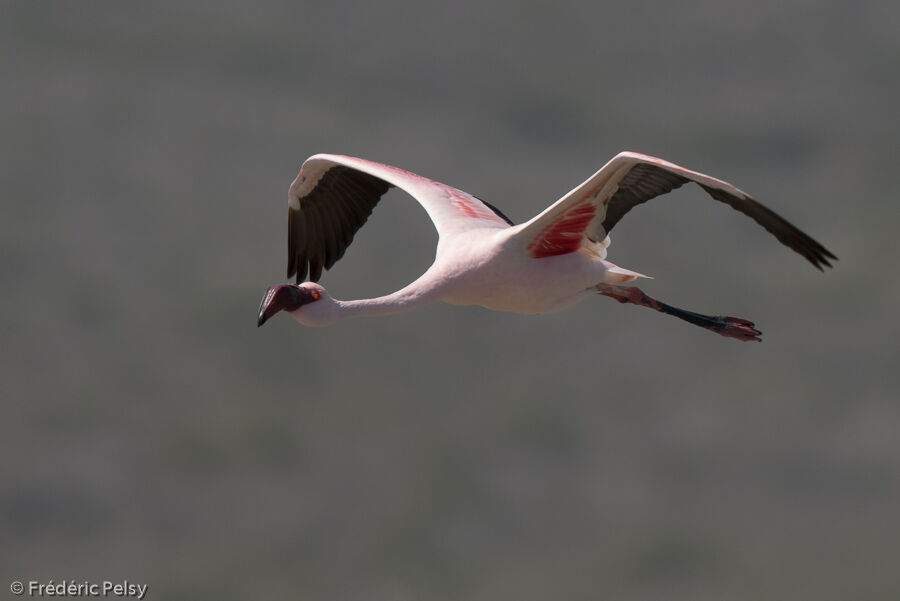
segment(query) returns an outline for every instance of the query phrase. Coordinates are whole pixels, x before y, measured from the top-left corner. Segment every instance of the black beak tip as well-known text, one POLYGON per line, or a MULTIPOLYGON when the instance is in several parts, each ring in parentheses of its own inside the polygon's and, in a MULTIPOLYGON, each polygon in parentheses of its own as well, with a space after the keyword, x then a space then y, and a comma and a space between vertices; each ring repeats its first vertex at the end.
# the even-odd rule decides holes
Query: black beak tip
POLYGON ((267 297, 264 298, 259 308, 258 314, 257 327, 262 326, 268 319, 267 310, 268 308, 266 304, 267 297))
POLYGON ((268 314, 268 308, 264 303, 260 306, 258 314, 257 327, 261 326, 268 320, 271 315, 268 314))

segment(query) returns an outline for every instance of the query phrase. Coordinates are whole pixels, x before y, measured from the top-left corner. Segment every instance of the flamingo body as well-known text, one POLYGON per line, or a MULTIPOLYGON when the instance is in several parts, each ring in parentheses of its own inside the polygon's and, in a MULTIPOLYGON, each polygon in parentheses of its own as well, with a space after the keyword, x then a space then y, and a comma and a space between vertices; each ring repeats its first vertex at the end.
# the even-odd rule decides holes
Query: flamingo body
POLYGON ((519 225, 495 232, 479 231, 462 237, 447 247, 454 249, 437 258, 434 265, 437 280, 442 282, 439 295, 440 300, 457 305, 480 305, 492 310, 528 314, 538 314, 558 311, 570 307, 589 293, 589 288, 599 283, 615 283, 623 281, 623 275, 608 271, 616 267, 586 248, 573 252, 536 259, 522 251, 515 238, 519 225))

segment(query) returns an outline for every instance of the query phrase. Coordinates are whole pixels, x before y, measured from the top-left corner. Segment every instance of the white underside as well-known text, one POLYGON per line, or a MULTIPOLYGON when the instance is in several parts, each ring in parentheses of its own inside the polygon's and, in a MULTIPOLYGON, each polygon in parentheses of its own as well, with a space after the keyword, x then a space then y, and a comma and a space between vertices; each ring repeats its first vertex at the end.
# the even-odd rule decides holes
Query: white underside
POLYGON ((550 313, 568 308, 593 291, 593 287, 601 283, 623 283, 644 276, 618 267, 604 259, 609 241, 608 237, 603 243, 586 245, 575 252, 537 259, 524 252, 515 244, 503 244, 511 237, 513 228, 504 231, 474 230, 466 235, 454 237, 450 244, 440 249, 435 262, 421 280, 439 282, 435 291, 437 299, 456 305, 479 305, 493 310, 527 314, 550 313), (450 257, 445 264, 443 257, 450 257))

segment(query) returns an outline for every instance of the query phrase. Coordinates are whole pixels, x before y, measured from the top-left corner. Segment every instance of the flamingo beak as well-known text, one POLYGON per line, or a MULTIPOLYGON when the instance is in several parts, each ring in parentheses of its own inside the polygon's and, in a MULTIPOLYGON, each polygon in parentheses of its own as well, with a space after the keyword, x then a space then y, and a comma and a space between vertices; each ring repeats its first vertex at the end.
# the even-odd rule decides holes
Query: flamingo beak
POLYGON ((279 284, 270 287, 264 295, 259 308, 257 326, 261 326, 274 315, 283 310, 292 311, 297 309, 301 306, 318 299, 318 293, 312 294, 307 290, 294 285, 286 284, 279 284))
POLYGON ((259 307, 257 327, 261 326, 270 318, 285 308, 286 302, 288 299, 287 289, 291 286, 280 284, 272 286, 268 289, 263 297, 259 307))

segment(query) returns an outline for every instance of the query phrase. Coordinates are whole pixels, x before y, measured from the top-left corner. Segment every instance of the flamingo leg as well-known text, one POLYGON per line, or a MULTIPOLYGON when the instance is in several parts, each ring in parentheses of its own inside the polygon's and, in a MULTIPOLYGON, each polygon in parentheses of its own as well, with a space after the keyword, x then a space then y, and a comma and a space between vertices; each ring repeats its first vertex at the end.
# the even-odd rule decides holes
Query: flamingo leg
POLYGON ((745 341, 760 341, 761 332, 755 329, 753 323, 747 320, 729 316, 709 316, 677 308, 661 302, 649 296, 637 287, 629 286, 619 286, 607 284, 598 284, 595 288, 599 294, 610 297, 623 303, 630 303, 650 308, 675 317, 704 328, 723 336, 745 341))

